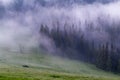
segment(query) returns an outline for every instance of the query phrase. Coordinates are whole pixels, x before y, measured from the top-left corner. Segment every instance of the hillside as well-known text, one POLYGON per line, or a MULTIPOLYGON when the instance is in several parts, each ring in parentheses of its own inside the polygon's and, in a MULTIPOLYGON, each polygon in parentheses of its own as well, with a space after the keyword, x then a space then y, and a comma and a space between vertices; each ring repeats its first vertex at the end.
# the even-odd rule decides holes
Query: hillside
POLYGON ((118 80, 120 79, 119 75, 116 75, 112 73, 105 72, 96 68, 95 66, 82 62, 80 62, 72 60, 62 58, 55 56, 54 57, 49 55, 45 55, 36 53, 32 54, 32 53, 27 54, 23 54, 14 52, 1 51, 0 54, 0 80, 118 80))
POLYGON ((120 80, 120 23, 120 0, 28 0, 0 0, 0 80, 120 80))

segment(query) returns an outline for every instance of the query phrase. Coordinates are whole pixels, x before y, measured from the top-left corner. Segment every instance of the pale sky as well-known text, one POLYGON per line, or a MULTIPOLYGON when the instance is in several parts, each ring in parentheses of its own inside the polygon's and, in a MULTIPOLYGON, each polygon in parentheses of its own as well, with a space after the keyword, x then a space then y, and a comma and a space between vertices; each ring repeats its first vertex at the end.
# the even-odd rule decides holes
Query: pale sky
POLYGON ((3 5, 7 5, 14 1, 15 0, 0 0, 0 3, 1 1, 3 5))

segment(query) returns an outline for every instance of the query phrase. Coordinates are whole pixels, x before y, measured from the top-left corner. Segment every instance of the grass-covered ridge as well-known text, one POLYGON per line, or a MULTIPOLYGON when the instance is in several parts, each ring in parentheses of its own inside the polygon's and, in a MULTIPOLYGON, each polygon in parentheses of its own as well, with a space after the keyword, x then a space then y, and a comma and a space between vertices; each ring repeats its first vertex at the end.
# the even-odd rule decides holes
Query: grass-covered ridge
POLYGON ((39 69, 40 70, 36 69, 30 68, 29 69, 20 67, 16 67, 5 65, 3 66, 5 67, 1 66, 0 67, 0 80, 118 80, 116 79, 111 79, 99 77, 92 77, 91 75, 91 77, 79 75, 65 73, 52 71, 51 70, 39 69))
POLYGON ((37 54, 39 53, 31 54, 24 54, 13 52, 1 51, 0 56, 0 80, 118 80, 120 79, 119 75, 111 74, 113 73, 108 73, 98 69, 94 66, 83 62, 80 62, 72 60, 56 57, 54 57, 49 55, 37 54), (23 65, 26 65, 30 67, 23 67, 23 65))

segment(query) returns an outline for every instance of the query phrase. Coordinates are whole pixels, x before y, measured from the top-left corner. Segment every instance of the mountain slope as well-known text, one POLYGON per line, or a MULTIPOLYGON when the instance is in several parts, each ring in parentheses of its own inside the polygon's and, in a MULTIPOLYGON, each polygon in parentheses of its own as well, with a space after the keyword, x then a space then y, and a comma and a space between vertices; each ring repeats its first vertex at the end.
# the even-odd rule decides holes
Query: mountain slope
POLYGON ((95 66, 82 62, 80 62, 72 60, 62 58, 48 55, 38 54, 39 53, 31 54, 33 53, 28 54, 24 54, 13 52, 1 51, 0 56, 0 80, 14 80, 12 79, 21 80, 48 80, 46 79, 53 80, 86 80, 116 80, 120 79, 119 75, 116 75, 111 73, 105 72, 96 68, 95 66), (28 67, 25 67, 26 66, 28 67))

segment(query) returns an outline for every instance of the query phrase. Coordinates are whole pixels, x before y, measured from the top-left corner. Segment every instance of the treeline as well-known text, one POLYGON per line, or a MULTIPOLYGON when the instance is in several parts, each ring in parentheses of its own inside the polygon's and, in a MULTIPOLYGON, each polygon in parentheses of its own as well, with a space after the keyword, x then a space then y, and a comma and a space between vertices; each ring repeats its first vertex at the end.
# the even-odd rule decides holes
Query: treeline
POLYGON ((41 32, 44 36, 45 35, 53 40, 55 44, 55 46, 63 51, 63 53, 61 53, 61 56, 64 57, 68 57, 72 59, 75 59, 80 60, 94 64, 97 67, 104 70, 114 72, 120 72, 120 49, 115 46, 112 42, 98 43, 97 43, 93 41, 88 40, 84 37, 84 33, 79 29, 75 29, 77 28, 73 25, 69 26, 65 25, 61 29, 59 25, 50 29, 49 26, 45 25, 41 25, 40 28, 40 34, 41 32))

